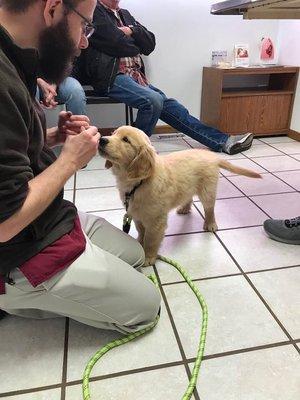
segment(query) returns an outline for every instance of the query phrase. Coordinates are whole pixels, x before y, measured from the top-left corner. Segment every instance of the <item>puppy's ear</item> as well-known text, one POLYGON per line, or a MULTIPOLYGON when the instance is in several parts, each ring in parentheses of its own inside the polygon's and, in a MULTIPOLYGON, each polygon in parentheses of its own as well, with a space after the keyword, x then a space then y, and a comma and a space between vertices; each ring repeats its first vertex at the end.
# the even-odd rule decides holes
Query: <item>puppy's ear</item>
POLYGON ((155 152, 151 145, 144 145, 140 150, 137 156, 133 160, 130 164, 127 170, 129 180, 130 179, 143 179, 147 178, 152 175, 154 169, 155 163, 155 152))
POLYGON ((106 160, 105 164, 105 168, 108 169, 112 168, 113 165, 111 161, 107 160, 106 160))

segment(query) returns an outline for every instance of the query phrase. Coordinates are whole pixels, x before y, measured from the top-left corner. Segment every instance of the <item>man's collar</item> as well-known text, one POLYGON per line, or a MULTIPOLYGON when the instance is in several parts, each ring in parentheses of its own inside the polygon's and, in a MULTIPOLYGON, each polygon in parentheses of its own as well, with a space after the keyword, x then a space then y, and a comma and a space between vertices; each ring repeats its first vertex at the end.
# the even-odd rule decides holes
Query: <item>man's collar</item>
POLYGON ((109 10, 113 12, 119 11, 120 9, 120 7, 116 8, 118 9, 113 9, 108 6, 105 4, 100 0, 98 0, 98 4, 99 3, 104 7, 109 10))
POLYGON ((17 70, 21 78, 27 87, 31 95, 35 95, 36 86, 36 82, 38 67, 38 53, 36 49, 31 49, 29 48, 25 49, 21 48, 15 44, 12 38, 8 32, 0 24, 0 47, 11 62, 17 70))

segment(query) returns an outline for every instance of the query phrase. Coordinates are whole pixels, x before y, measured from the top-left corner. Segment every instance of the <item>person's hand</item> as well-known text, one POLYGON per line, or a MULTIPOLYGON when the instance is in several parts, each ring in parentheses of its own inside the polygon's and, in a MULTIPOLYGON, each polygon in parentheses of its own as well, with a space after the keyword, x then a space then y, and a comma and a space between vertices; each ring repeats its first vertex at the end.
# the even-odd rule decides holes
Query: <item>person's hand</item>
POLYGON ((82 168, 87 165, 90 160, 97 154, 99 143, 100 138, 100 134, 97 127, 93 126, 86 128, 85 130, 82 126, 80 134, 74 135, 68 135, 61 152, 59 159, 66 165, 72 165, 76 171, 82 168))
POLYGON ((56 107, 58 103, 54 100, 57 95, 57 91, 56 93, 57 86, 54 84, 50 84, 40 78, 37 78, 37 82, 40 89, 42 93, 42 99, 40 103, 46 108, 50 109, 56 107))
POLYGON ((119 27, 119 29, 123 31, 123 33, 127 36, 131 36, 133 32, 131 28, 125 26, 123 27, 119 27))
POLYGON ((82 130, 82 128, 86 129, 90 126, 90 121, 88 117, 84 115, 74 115, 70 112, 62 111, 59 115, 58 126, 54 128, 48 129, 47 134, 47 144, 51 147, 64 143, 68 135, 78 135, 82 130))

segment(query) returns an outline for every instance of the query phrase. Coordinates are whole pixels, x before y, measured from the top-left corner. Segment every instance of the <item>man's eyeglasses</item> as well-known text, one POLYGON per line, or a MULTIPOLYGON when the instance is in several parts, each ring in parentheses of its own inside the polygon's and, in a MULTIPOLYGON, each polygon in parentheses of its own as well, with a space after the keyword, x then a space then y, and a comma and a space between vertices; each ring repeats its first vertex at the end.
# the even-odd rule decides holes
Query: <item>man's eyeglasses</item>
POLYGON ((76 8, 71 5, 68 1, 64 1, 65 6, 82 18, 84 20, 85 24, 84 28, 83 33, 87 39, 90 38, 95 31, 96 26, 78 11, 77 12, 76 8))

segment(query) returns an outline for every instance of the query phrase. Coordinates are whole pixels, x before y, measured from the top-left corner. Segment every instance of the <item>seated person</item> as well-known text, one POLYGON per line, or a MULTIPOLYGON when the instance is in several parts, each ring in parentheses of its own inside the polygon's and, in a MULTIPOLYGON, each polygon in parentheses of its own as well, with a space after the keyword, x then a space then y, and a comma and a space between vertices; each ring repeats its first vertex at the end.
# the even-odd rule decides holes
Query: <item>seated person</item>
POLYGON ((215 151, 222 151, 232 155, 250 149, 253 139, 253 135, 249 133, 242 135, 230 136, 204 124, 196 118, 190 115, 187 109, 176 100, 168 97, 159 89, 150 84, 146 76, 141 54, 148 55, 155 49, 155 35, 135 20, 128 10, 118 8, 120 0, 98 0, 93 20, 96 30, 90 41, 90 48, 82 54, 76 65, 73 73, 81 83, 92 85, 101 95, 105 94, 138 110, 135 126, 150 136, 153 132, 159 118, 160 119, 179 131, 187 135, 215 151))
POLYGON ((40 78, 37 79, 38 87, 38 92, 37 97, 46 108, 52 108, 59 104, 65 104, 66 110, 72 112, 73 115, 87 115, 86 104, 86 98, 85 93, 81 85, 75 78, 71 77, 67 77, 64 81, 57 86, 56 84, 51 84, 40 78))

